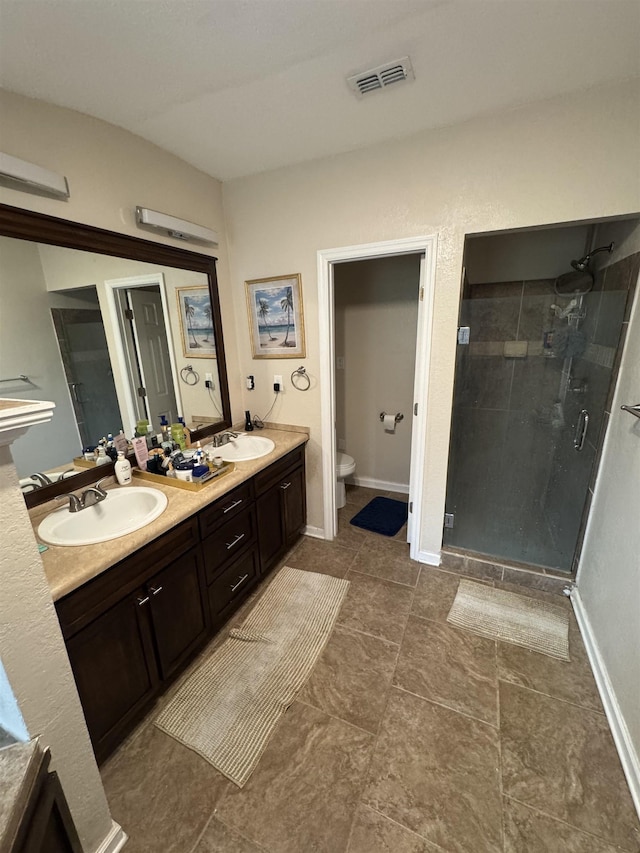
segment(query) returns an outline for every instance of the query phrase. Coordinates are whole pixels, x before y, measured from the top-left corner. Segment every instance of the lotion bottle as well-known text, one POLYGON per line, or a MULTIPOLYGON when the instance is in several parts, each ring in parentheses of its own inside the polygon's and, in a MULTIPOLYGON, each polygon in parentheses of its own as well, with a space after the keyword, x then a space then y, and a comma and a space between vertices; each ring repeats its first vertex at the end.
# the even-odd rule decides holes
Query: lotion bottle
POLYGON ((130 463, 121 450, 115 463, 114 468, 115 475, 117 480, 120 485, 129 485, 132 481, 132 468, 130 463))
POLYGON ((107 456, 105 447, 102 444, 98 446, 98 451, 96 459, 96 466, 107 464, 113 461, 107 456))

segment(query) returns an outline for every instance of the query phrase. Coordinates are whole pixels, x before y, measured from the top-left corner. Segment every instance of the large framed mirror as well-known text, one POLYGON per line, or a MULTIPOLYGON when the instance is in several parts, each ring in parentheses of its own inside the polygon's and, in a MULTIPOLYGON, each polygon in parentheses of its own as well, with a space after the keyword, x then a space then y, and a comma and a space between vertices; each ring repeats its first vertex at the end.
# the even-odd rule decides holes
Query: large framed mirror
MULTIPOLYGON (((149 421, 152 432, 159 432, 162 415, 171 424, 182 416, 195 442, 232 426, 215 257, 0 204, 0 397, 51 400, 57 404, 51 423, 35 428, 13 444, 14 459, 22 484, 33 474, 69 470, 87 445, 95 445, 101 437, 122 432, 130 439, 138 421, 149 421)), ((97 469, 74 469, 72 484, 67 479, 24 490, 27 506, 34 506, 111 472, 112 464, 97 469)))

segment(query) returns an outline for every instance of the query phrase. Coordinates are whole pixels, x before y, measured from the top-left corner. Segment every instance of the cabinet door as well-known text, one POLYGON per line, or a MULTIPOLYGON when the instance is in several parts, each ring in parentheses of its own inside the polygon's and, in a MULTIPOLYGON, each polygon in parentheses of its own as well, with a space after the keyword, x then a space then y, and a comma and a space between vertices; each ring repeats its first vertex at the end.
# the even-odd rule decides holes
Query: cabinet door
POLYGON ((132 721, 141 711, 155 692, 159 679, 153 649, 144 590, 127 597, 73 636, 67 643, 67 649, 96 757, 100 760, 110 753, 132 721))
POLYGON ((284 532, 282 512, 282 491, 277 483, 256 500, 260 568, 262 575, 268 571, 284 548, 284 532))
POLYGON ((304 467, 300 467, 289 473, 280 484, 284 526, 284 536, 286 547, 294 543, 306 523, 306 489, 304 467))
POLYGON ((194 549, 154 576, 147 586, 152 620, 161 674, 164 679, 171 675, 205 636, 208 628, 208 612, 204 596, 205 587, 201 561, 198 549, 194 549))

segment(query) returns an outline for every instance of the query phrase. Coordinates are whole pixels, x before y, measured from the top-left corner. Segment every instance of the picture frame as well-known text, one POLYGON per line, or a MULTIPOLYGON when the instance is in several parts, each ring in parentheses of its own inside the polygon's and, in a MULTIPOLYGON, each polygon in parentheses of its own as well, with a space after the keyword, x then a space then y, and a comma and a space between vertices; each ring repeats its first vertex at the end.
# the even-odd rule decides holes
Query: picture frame
POLYGON ((209 288, 204 285, 182 287, 176 288, 176 293, 178 305, 178 313, 182 339, 184 358, 216 358, 216 351, 213 318, 209 288))
POLYGON ((306 355, 302 295, 301 274, 293 274, 245 281, 248 316, 253 358, 302 358, 306 355))

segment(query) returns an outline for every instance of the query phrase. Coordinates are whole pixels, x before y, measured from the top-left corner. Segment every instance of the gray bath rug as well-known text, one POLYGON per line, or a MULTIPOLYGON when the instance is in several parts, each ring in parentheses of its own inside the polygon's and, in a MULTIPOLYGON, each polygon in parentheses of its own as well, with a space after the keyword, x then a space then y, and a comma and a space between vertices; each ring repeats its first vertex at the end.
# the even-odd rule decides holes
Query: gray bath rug
POLYGON ((447 619, 452 624, 472 631, 482 636, 511 643, 534 651, 564 660, 570 660, 569 655, 568 635, 569 623, 567 611, 560 606, 526 596, 462 579, 447 619))
POLYGON ((258 762, 279 719, 304 684, 328 639, 349 586, 348 581, 321 574, 283 567, 251 612, 242 626, 232 629, 228 638, 189 678, 159 715, 154 723, 161 729, 198 753, 238 786, 243 786, 258 762))

